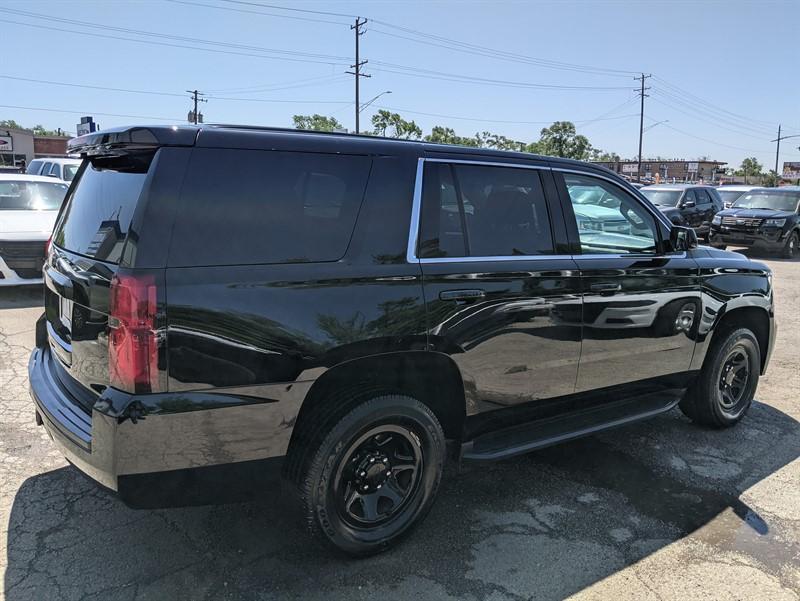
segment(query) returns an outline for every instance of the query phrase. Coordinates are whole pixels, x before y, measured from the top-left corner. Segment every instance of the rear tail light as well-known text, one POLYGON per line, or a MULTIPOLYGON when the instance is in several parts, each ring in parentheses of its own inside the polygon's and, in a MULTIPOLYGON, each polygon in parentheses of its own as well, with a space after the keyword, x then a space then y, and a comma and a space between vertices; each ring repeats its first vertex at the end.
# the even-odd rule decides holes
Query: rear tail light
POLYGON ((109 377, 111 386, 130 393, 147 393, 159 391, 158 353, 158 340, 156 328, 157 298, 157 290, 154 277, 150 275, 122 275, 116 274, 111 281, 109 305, 109 377))

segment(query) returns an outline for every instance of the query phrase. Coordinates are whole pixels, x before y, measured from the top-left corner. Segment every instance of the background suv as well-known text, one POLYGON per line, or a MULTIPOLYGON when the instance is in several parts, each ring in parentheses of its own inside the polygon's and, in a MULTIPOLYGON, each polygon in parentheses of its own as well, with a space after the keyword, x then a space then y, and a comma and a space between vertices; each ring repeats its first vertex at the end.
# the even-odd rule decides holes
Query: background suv
POLYGON ((710 235, 710 243, 717 248, 724 248, 728 245, 745 246, 768 252, 778 252, 787 258, 796 257, 800 244, 800 186, 787 186, 778 188, 757 188, 740 196, 731 207, 718 213, 714 218, 710 235))
POLYGON ((723 203, 717 192, 716 187, 692 184, 660 184, 642 187, 639 191, 647 198, 675 224, 688 226, 693 228, 699 237, 707 237, 710 230, 711 222, 715 214, 723 208, 723 203))
POLYGON ((59 214, 45 268, 44 308, 29 365, 30 388, 38 419, 71 463, 136 507, 206 500, 204 482, 222 499, 243 486, 262 498, 282 486, 314 535, 334 548, 356 555, 375 553, 397 541, 426 515, 435 498, 448 451, 456 461, 484 463, 669 411, 677 405, 695 422, 717 428, 732 426, 746 414, 774 344, 772 281, 769 269, 738 254, 698 247, 693 230, 675 225, 623 180, 599 166, 553 157, 351 135, 207 125, 199 127, 134 127, 89 134, 71 141, 69 150, 87 156, 59 214))

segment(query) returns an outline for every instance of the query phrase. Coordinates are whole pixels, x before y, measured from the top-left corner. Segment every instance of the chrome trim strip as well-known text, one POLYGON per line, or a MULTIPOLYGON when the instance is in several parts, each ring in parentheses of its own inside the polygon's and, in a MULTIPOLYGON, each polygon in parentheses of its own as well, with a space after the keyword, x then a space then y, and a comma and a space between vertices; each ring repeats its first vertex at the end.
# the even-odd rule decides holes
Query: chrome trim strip
MULTIPOLYGON (((664 257, 685 258, 685 252, 680 255, 636 254, 618 254, 532 255, 451 257, 431 258, 417 258, 416 254, 419 232, 424 169, 424 162, 458 164, 465 164, 486 166, 559 171, 600 178, 608 181, 630 194, 625 188, 611 178, 601 175, 583 171, 560 168, 552 168, 540 165, 529 165, 488 161, 475 161, 471 160, 419 157, 417 165, 413 197, 411 219, 406 258, 408 263, 432 264, 443 263, 464 263, 487 262, 563 260, 589 259, 652 258, 664 257)), ((653 215, 669 228, 673 226, 661 212, 656 210, 659 215, 653 215)), ((652 210, 649 206, 644 205, 651 214, 652 210)))
POLYGON ((411 221, 408 241, 406 261, 409 263, 421 262, 416 256, 416 251, 419 233, 423 175, 425 158, 419 157, 417 166, 412 204, 411 221))
POLYGON ((494 262, 517 261, 568 260, 572 258, 572 255, 516 255, 512 256, 491 256, 485 257, 481 256, 459 257, 444 257, 436 258, 436 257, 417 259, 421 264, 444 263, 461 263, 484 262, 494 262))
MULTIPOLYGON (((627 193, 631 195, 631 191, 625 188, 617 181, 604 175, 579 170, 555 167, 553 167, 552 171, 577 174, 579 175, 601 179, 608 181, 627 193)), ((669 229, 670 229, 674 226, 663 213, 654 207, 645 199, 646 203, 641 202, 642 199, 637 199, 653 216, 669 229)))
POLYGON ((551 168, 543 165, 531 165, 516 163, 512 163, 488 161, 482 161, 459 159, 454 159, 432 158, 424 157, 419 160, 435 163, 466 164, 484 166, 518 168, 525 169, 548 170, 551 168))

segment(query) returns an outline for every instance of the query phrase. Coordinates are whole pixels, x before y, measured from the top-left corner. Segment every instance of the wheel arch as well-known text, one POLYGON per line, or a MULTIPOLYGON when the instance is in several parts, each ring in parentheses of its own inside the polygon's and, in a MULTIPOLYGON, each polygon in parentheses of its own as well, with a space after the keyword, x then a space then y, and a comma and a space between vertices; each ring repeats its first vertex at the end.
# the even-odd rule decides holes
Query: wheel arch
POLYGON ((358 403, 378 394, 407 394, 428 406, 440 422, 447 439, 461 440, 466 414, 466 402, 462 375, 454 361, 445 354, 429 351, 401 351, 349 360, 329 369, 315 381, 302 403, 295 422, 287 453, 285 475, 291 479, 301 470, 308 447, 328 430, 343 415, 358 403))
POLYGON ((758 341, 761 358, 760 371, 763 375, 771 349, 770 345, 771 341, 771 317, 767 309, 759 306, 750 305, 737 307, 727 311, 720 317, 712 332, 711 341, 717 340, 728 332, 738 327, 746 327, 752 331, 758 341))

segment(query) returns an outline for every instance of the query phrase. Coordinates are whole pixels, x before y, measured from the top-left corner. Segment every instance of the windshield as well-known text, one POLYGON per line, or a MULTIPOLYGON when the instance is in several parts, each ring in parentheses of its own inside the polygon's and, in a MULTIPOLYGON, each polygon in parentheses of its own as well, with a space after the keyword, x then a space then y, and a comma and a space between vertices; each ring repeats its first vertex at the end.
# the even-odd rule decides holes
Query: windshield
POLYGON ((681 191, 669 190, 641 189, 640 191, 644 194, 647 199, 651 201, 654 205, 676 207, 681 196, 681 191))
POLYGON ((797 210, 798 201, 800 201, 800 192, 793 193, 764 191, 763 192, 746 193, 735 202, 732 208, 768 209, 793 212, 797 210))
POLYGON ((718 189, 717 191, 724 203, 732 203, 738 199, 741 196, 747 192, 732 190, 724 190, 718 189))
POLYGON ((74 178, 77 171, 81 164, 64 164, 63 167, 63 179, 66 181, 72 181, 74 178))
POLYGON ((0 210, 59 210, 68 188, 65 184, 61 183, 38 182, 8 180, 0 182, 0 210))

